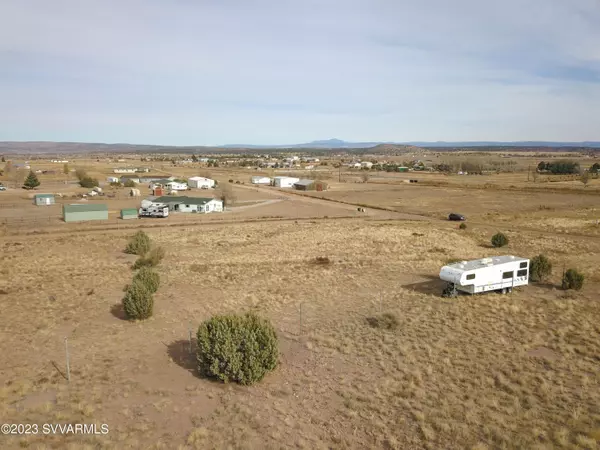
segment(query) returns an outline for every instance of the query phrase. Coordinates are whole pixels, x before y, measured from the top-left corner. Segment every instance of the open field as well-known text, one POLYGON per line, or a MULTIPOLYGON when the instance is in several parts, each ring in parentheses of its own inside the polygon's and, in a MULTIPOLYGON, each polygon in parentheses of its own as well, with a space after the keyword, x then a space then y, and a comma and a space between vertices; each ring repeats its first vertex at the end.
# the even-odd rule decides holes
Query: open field
MULTIPOLYGON (((527 163, 517 159, 521 172, 479 176, 448 176, 425 173, 375 173, 363 184, 360 172, 324 169, 318 174, 330 184, 330 191, 302 193, 249 185, 250 176, 263 171, 222 168, 209 171, 222 184, 234 179, 246 184, 231 184, 237 201, 223 214, 196 215, 174 213, 167 219, 119 220, 118 209, 139 206, 140 199, 127 197, 127 188, 114 189, 115 197, 88 201, 109 204, 110 220, 78 224, 61 222, 61 204, 77 200, 63 197, 52 207, 34 207, 27 191, 16 189, 0 192, 0 333, 0 416, 10 423, 107 423, 110 433, 96 436, 0 436, 0 448, 202 449, 217 448, 559 449, 597 449, 600 445, 600 225, 600 180, 592 180, 585 189, 579 181, 549 182, 527 180, 527 163), (216 314, 253 310, 270 319, 279 332, 281 356, 279 368, 252 388, 218 384, 196 376, 188 339, 202 321, 216 314), (529 257, 545 253, 554 263, 554 274, 547 283, 530 285, 505 296, 491 294, 453 299, 440 298, 439 268, 450 260, 509 254, 529 257), (129 236, 141 227, 168 252, 158 268, 161 277, 154 317, 140 324, 124 320, 120 303, 135 257, 122 253, 129 236), (583 291, 574 292, 558 289, 563 268, 577 268, 587 276, 583 291), (399 326, 393 330, 373 329, 366 319, 382 313, 395 314, 399 326), (499 229, 511 238, 508 248, 490 249, 490 236, 499 229), (452 211, 466 214, 466 231, 443 219, 452 211), (71 384, 65 380, 64 337, 70 346, 71 384), (318 256, 328 256, 330 264, 314 264, 318 256), (367 213, 357 212, 357 205, 366 205, 367 213)), ((55 176, 42 176, 39 191, 73 195, 88 191, 55 176)), ((154 163, 153 171, 183 177, 202 173, 203 169, 154 163)), ((103 181, 115 164, 77 159, 77 163, 103 181)), ((216 192, 193 190, 185 195, 206 196, 216 192)), ((286 169, 267 175, 290 174, 286 169)))
POLYGON ((473 258, 506 252, 485 248, 488 232, 472 229, 466 232, 433 223, 329 220, 325 222, 213 225, 203 229, 189 228, 150 230, 150 236, 168 250, 159 270, 163 283, 157 295, 155 317, 144 323, 125 322, 118 307, 124 286, 129 280, 132 257, 122 253, 129 233, 121 231, 87 234, 4 238, 0 300, 3 312, 0 369, 2 416, 21 423, 77 422, 109 424, 109 435, 65 437, 53 436, 3 437, 3 448, 83 448, 279 448, 595 448, 600 437, 600 382, 597 371, 600 354, 599 303, 600 242, 583 242, 563 236, 538 241, 524 232, 515 237, 508 249, 526 257, 543 252, 552 256, 556 267, 575 265, 589 277, 587 287, 572 296, 552 287, 560 281, 557 273, 548 285, 532 285, 507 296, 494 295, 440 299, 439 267, 449 258, 473 258), (255 387, 222 386, 195 376, 187 345, 188 330, 213 314, 254 310, 273 320, 282 341, 280 368, 255 387), (382 311, 394 313, 400 322, 397 330, 385 331, 370 328, 365 319, 382 311), (64 341, 69 336, 72 384, 64 380, 64 341), (315 256, 329 256, 330 265, 313 265, 315 256))

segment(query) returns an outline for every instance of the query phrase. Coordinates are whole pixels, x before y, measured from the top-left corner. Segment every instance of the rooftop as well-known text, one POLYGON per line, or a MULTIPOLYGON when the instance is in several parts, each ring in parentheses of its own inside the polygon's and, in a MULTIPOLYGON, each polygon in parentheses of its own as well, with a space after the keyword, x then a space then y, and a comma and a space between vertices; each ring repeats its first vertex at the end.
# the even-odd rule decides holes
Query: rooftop
POLYGON ((295 183, 295 185, 308 186, 309 186, 314 183, 315 183, 315 180, 307 179, 301 179, 295 183))
POLYGON ((53 194, 35 194, 34 197, 37 198, 53 198, 56 196, 53 194))
POLYGON ((100 211, 108 211, 108 206, 105 204, 70 204, 68 205, 64 205, 63 208, 64 212, 79 212, 100 211))
POLYGON ((447 265, 450 267, 456 269, 465 271, 470 270, 502 264, 511 262, 520 261, 526 261, 529 259, 525 258, 518 257, 511 255, 497 256, 499 257, 485 258, 468 261, 462 261, 447 265))
POLYGON ((203 205, 215 199, 213 198, 192 197, 182 196, 161 196, 163 197, 158 197, 151 200, 154 203, 167 203, 190 204, 203 205))

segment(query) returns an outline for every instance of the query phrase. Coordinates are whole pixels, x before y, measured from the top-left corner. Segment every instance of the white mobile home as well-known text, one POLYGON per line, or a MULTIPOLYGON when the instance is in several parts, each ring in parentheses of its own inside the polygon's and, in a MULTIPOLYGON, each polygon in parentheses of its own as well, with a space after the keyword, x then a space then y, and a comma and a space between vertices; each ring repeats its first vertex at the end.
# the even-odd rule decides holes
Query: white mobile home
POLYGON ((258 176, 253 176, 251 179, 251 183, 254 184, 263 184, 267 185, 271 184, 271 179, 270 177, 258 176))
POLYGON ((197 177, 192 177, 188 179, 188 183, 191 188, 197 188, 204 189, 213 188, 215 185, 215 180, 208 178, 196 176, 197 177))
POLYGON ((291 187, 300 180, 299 178, 283 176, 278 176, 273 178, 272 185, 276 187, 285 188, 289 188, 291 187))
POLYGON ((152 204, 158 207, 161 206, 166 205, 170 211, 198 213, 223 212, 223 202, 220 200, 212 198, 204 198, 181 196, 182 197, 170 196, 163 196, 150 200, 152 204))
POLYGON ((511 291, 513 287, 527 285, 529 277, 529 259, 508 255, 489 258, 485 258, 476 260, 459 262, 441 267, 440 278, 448 283, 443 295, 448 296, 455 296, 459 291, 471 294, 493 291, 498 291, 504 294, 511 291))

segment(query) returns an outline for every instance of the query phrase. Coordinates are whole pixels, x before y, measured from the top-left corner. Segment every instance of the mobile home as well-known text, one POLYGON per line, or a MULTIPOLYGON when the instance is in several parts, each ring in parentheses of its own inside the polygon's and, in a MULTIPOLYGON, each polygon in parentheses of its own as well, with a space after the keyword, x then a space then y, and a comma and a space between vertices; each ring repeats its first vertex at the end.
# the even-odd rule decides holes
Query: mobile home
POLYGON ((495 291, 503 293, 511 292, 514 287, 527 285, 529 277, 529 259, 508 255, 490 258, 486 258, 468 261, 463 261, 441 267, 440 278, 448 283, 443 293, 444 296, 456 296, 458 291, 471 294, 495 291))
POLYGON ((213 188, 215 185, 215 180, 209 178, 197 176, 196 177, 192 177, 188 179, 188 183, 191 188, 195 188, 204 189, 213 188))

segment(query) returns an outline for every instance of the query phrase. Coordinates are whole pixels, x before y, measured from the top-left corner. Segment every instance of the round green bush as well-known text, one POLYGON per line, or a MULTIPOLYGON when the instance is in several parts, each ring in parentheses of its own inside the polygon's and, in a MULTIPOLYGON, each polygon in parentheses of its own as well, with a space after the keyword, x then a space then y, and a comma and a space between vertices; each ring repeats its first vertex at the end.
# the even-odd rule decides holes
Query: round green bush
POLYGON ((143 267, 133 276, 133 282, 138 282, 144 285, 149 289, 151 293, 155 293, 158 289, 160 285, 160 279, 159 274, 154 271, 148 267, 143 267))
POLYGON ((584 280, 584 275, 579 272, 575 269, 568 269, 565 273, 563 277, 562 284, 562 288, 566 290, 572 289, 575 290, 581 290, 583 286, 584 280))
POLYGON ((464 223, 462 223, 459 225, 459 229, 466 229, 467 227, 468 226, 464 223))
POLYGON ((552 265, 548 258, 541 254, 530 259, 530 263, 529 276, 531 281, 542 281, 551 275, 552 271, 552 265))
POLYGON ((154 301, 151 290, 145 285, 138 281, 134 281, 128 286, 122 301, 123 307, 127 317, 132 320, 141 320, 146 319, 152 316, 154 301))
POLYGON ((506 246, 507 245, 509 241, 507 237, 507 236, 502 233, 499 232, 492 237, 491 240, 492 245, 497 248, 506 246))
POLYGON ((146 254, 150 250, 151 246, 151 242, 149 236, 145 232, 140 230, 135 234, 132 237, 125 250, 125 253, 138 255, 142 256, 146 254))
POLYGON ((252 313, 242 315, 215 316, 201 324, 197 333, 197 359, 199 372, 203 375, 226 382, 232 381, 245 385, 249 385, 261 380, 268 372, 274 370, 278 362, 278 340, 275 330, 269 321, 263 319, 252 313))

